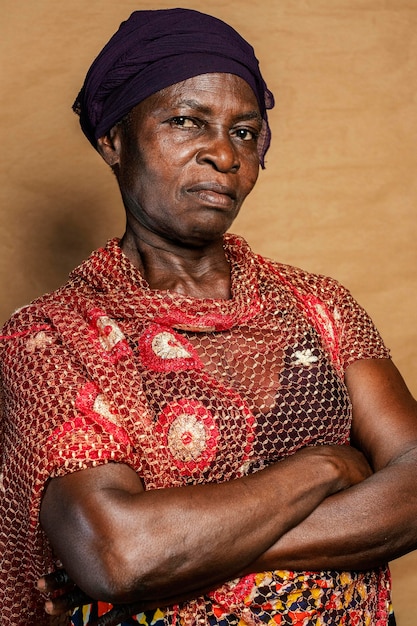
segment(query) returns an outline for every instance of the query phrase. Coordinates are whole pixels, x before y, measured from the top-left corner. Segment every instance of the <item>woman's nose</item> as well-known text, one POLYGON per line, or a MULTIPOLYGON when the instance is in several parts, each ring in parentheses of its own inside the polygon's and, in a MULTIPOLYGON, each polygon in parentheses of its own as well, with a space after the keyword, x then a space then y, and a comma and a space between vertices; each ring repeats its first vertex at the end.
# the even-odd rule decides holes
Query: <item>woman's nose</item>
POLYGON ((196 157, 198 164, 209 164, 218 171, 225 172, 233 171, 234 172, 238 171, 240 167, 240 161, 236 147, 233 142, 233 138, 229 134, 228 130, 216 128, 218 129, 212 129, 206 133, 204 137, 205 141, 203 146, 198 151, 196 157))

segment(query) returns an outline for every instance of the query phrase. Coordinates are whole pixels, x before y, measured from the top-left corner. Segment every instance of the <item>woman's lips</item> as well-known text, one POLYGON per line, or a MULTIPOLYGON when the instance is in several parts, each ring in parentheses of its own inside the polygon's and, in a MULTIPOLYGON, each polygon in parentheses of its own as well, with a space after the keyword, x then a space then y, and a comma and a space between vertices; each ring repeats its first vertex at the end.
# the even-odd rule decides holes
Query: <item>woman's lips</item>
POLYGON ((203 202, 210 205, 228 208, 235 204, 236 195, 232 188, 218 183, 207 182, 205 183, 201 183, 194 185, 188 189, 188 193, 198 197, 203 202))

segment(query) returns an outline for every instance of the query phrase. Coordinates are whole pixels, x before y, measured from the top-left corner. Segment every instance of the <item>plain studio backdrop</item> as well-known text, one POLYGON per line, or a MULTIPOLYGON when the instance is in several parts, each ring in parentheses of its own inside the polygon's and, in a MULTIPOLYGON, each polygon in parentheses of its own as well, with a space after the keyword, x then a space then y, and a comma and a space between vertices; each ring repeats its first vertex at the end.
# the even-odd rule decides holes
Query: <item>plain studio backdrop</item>
MULTIPOLYGON (((348 287, 373 318, 413 393, 417 394, 416 264, 417 140, 417 0, 270 0, 261 4, 252 0, 168 1, 159 4, 152 0, 73 0, 64 3, 53 0, 0 0, 2 16, 0 37, 1 65, 1 146, 0 223, 2 242, 0 252, 1 322, 5 321, 12 311, 64 282, 70 270, 110 237, 123 234, 123 210, 114 177, 83 136, 71 108, 90 63, 118 26, 133 10, 180 6, 206 11, 229 22, 254 45, 265 79, 276 96, 276 107, 270 115, 274 140, 256 188, 249 198, 232 230, 245 236, 256 251, 278 260, 335 277, 348 287)), ((399 626, 415 625, 413 598, 417 590, 417 556, 411 555, 393 562, 394 599, 399 626)))

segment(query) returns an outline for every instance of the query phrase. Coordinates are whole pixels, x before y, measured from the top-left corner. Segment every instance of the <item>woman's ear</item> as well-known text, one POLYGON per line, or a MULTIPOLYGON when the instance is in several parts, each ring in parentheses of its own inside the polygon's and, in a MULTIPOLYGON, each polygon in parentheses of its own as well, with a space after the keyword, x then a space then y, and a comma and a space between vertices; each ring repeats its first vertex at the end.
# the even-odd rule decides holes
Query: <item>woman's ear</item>
POLYGON ((114 126, 108 133, 97 140, 97 150, 107 164, 113 169, 116 167, 120 160, 121 146, 120 128, 118 126, 114 126))

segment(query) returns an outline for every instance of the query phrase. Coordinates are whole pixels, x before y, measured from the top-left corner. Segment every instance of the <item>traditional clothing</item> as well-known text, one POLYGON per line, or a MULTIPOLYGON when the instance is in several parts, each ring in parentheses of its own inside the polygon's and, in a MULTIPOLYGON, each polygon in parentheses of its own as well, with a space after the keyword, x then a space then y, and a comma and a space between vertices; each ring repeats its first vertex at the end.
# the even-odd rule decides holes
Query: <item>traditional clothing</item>
MULTIPOLYGON (((54 567, 54 557, 39 523, 40 502, 47 479, 112 461, 127 464, 139 474, 146 489, 228 481, 259 470, 305 446, 348 443, 351 423, 351 403, 342 377, 347 366, 358 359, 390 357, 370 318, 343 287, 334 280, 266 260, 252 252, 242 238, 226 234, 223 245, 231 270, 231 300, 197 299, 172 292, 153 290, 121 251, 118 240, 112 240, 75 270, 65 286, 17 312, 3 330, 1 345, 4 402, 0 520, 0 551, 1 569, 0 604, 5 625, 48 624, 35 584, 37 577, 54 567)), ((390 612, 390 581, 387 567, 367 572, 262 572, 226 583, 211 593, 181 605, 136 616, 140 624, 212 625, 307 624, 387 626, 390 612)), ((74 624, 88 623, 88 616, 104 607, 86 607, 74 617, 74 624)))

